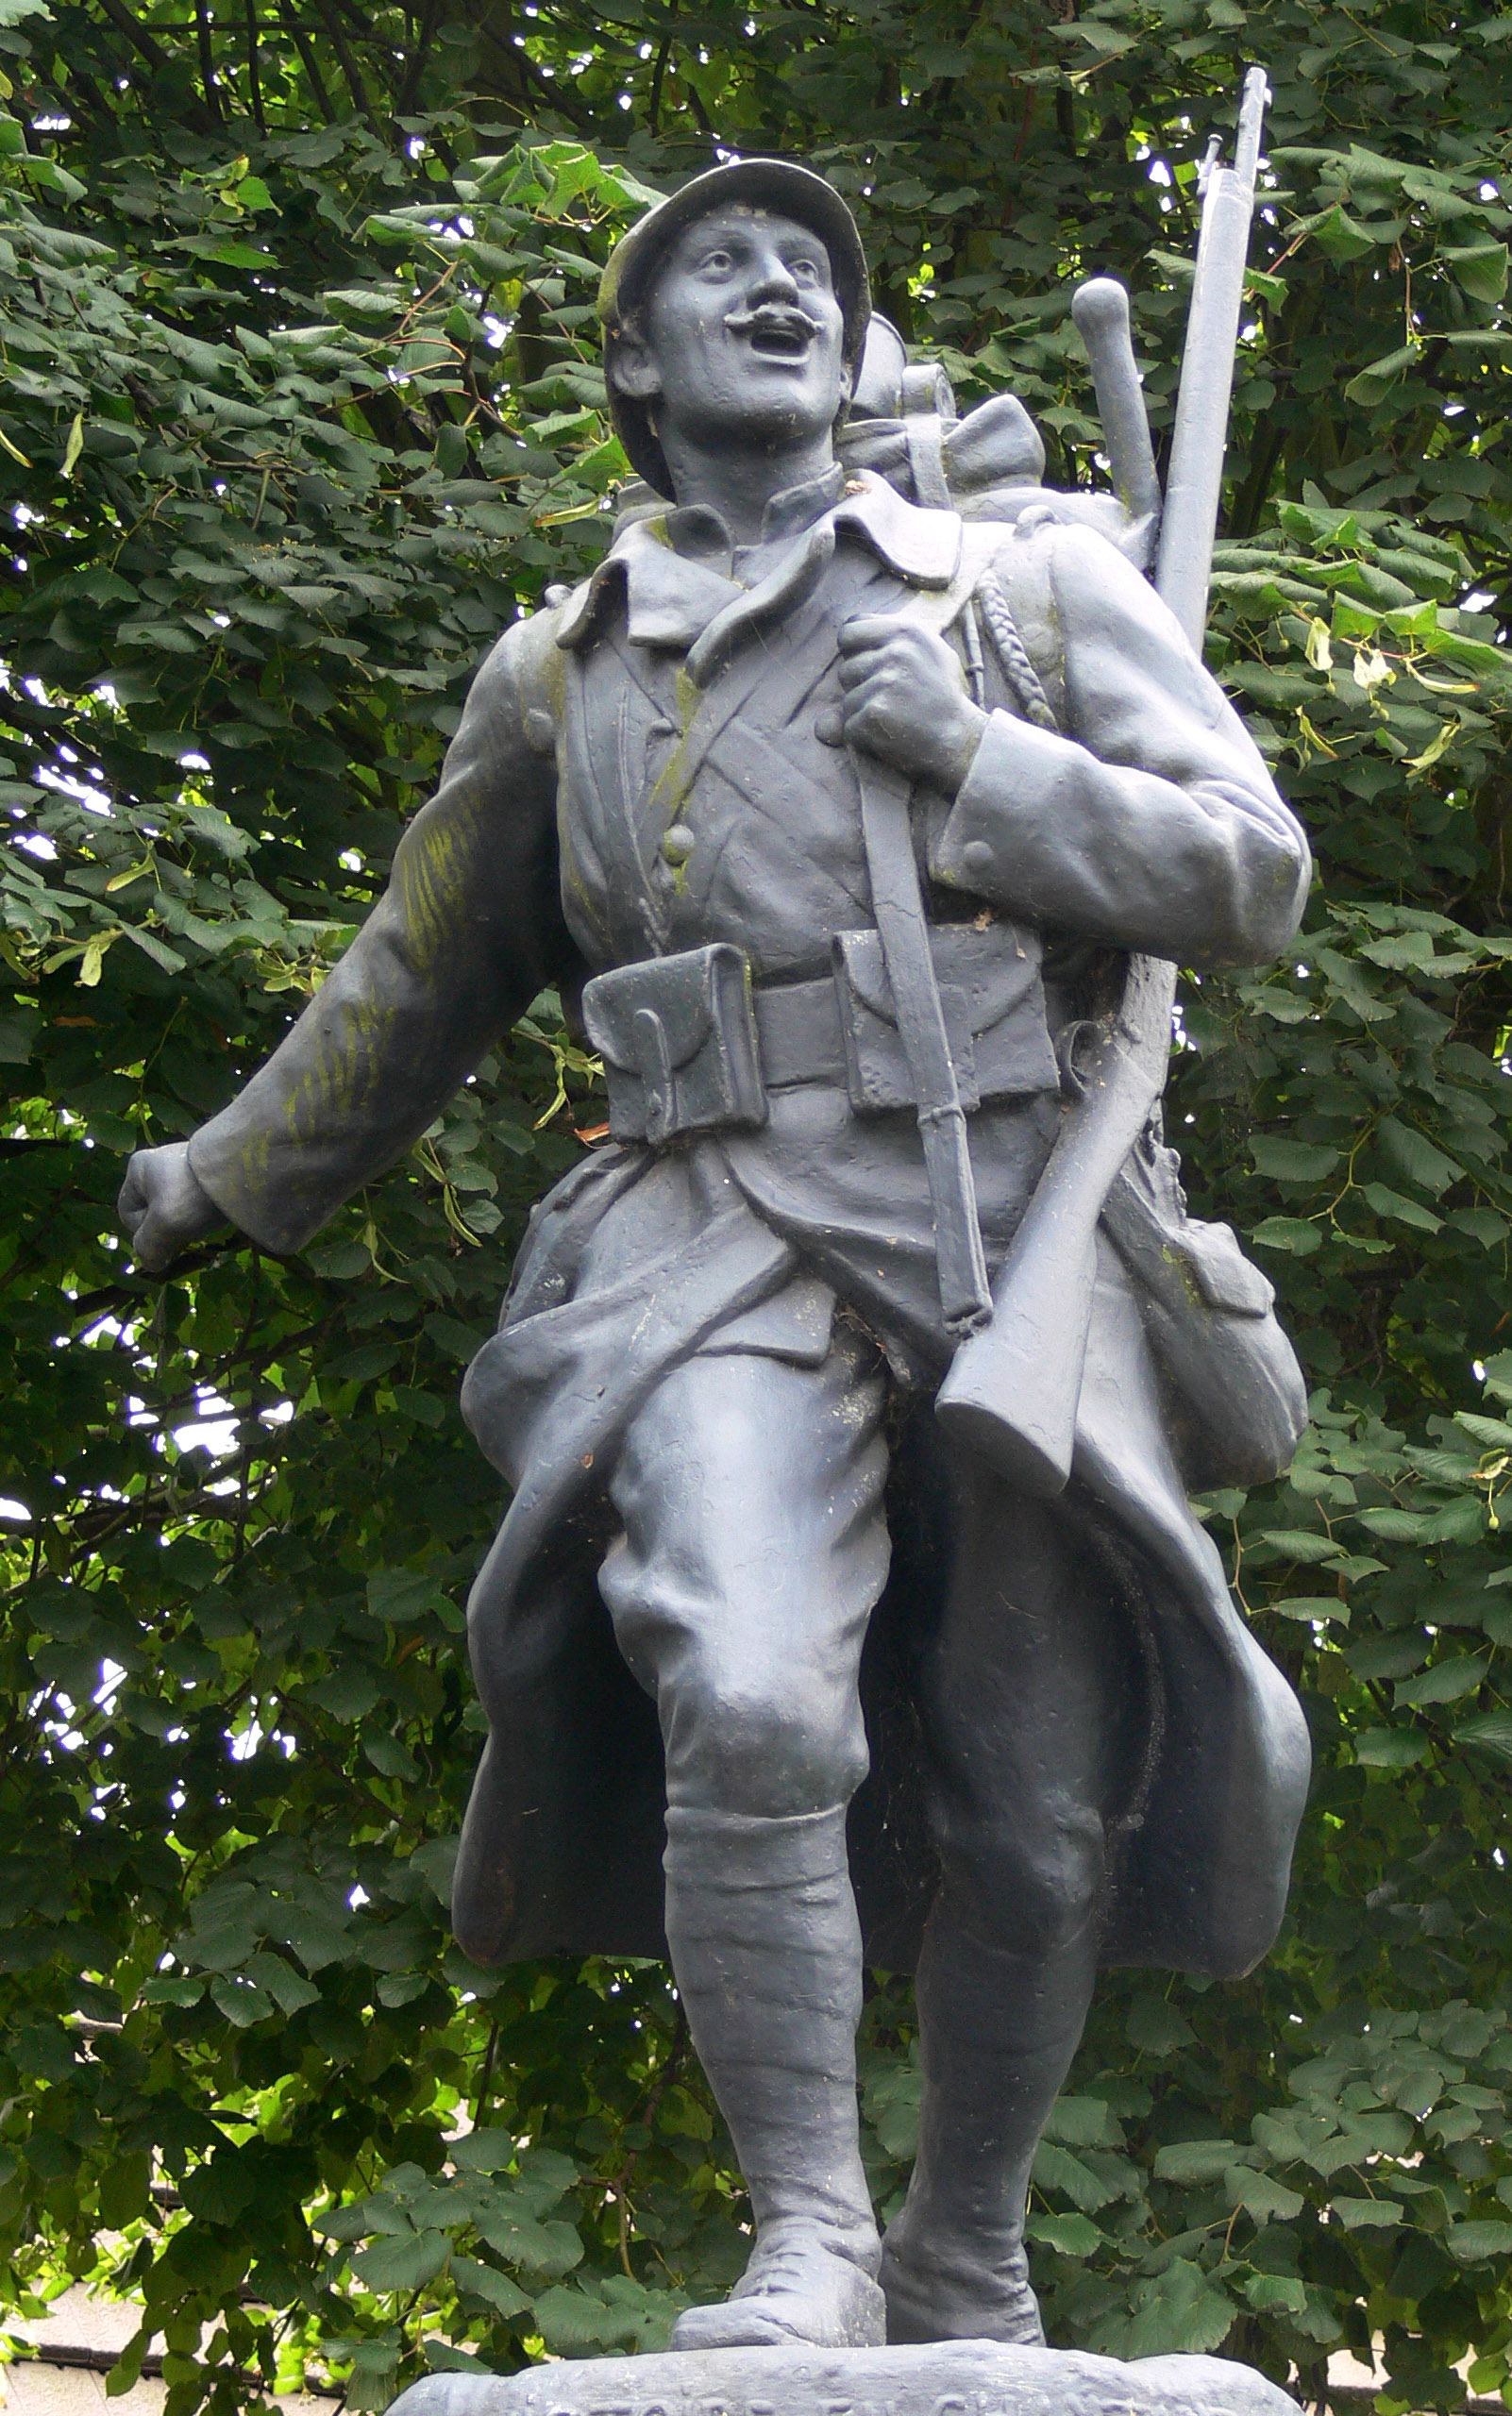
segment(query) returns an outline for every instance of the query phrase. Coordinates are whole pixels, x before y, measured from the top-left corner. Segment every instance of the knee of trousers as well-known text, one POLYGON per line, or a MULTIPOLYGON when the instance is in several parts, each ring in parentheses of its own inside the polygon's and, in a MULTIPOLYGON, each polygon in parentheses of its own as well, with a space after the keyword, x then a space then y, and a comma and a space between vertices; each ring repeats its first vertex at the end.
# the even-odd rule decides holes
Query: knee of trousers
POLYGON ((666 1752, 669 1803, 754 1818, 786 1818, 824 1811, 847 1804, 867 1773, 868 1754, 860 1704, 852 1687, 827 1694, 798 1672, 774 1669, 769 1685, 720 1683, 718 1670, 705 1669, 685 1674, 659 1689, 659 1708, 666 1752))
POLYGON ((1006 1951, 1044 1956, 1074 1942, 1095 1917, 1108 1873, 1105 1824, 1096 1809, 1069 1801, 1051 1801, 1026 1811, 1022 1806, 941 1821, 937 1832, 945 1898, 976 1936, 1006 1951))

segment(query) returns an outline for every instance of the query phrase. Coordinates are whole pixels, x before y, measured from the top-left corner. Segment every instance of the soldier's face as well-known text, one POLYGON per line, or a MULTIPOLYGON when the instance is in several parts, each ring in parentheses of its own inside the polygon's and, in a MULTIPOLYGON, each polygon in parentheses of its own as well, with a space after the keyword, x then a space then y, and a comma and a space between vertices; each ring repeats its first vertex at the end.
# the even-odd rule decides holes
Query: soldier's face
POLYGON ((638 337, 623 347, 615 373, 626 389, 650 404, 659 431, 682 433, 697 444, 722 440, 772 446, 811 440, 832 426, 849 389, 843 360, 844 324, 826 248, 817 235, 791 219, 733 208, 712 213, 682 232, 671 248, 642 312, 638 337))

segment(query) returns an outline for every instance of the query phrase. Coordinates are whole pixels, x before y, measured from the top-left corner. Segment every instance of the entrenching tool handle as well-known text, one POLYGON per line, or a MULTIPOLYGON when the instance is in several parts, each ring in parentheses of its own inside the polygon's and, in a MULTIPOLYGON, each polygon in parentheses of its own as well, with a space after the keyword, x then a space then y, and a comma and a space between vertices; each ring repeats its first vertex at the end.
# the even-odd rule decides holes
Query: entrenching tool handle
POLYGON ((1081 284, 1071 301, 1071 315, 1088 355, 1115 492, 1131 520, 1150 522, 1152 535, 1161 512, 1161 494, 1139 375, 1133 349, 1129 295, 1121 282, 1104 276, 1081 284))

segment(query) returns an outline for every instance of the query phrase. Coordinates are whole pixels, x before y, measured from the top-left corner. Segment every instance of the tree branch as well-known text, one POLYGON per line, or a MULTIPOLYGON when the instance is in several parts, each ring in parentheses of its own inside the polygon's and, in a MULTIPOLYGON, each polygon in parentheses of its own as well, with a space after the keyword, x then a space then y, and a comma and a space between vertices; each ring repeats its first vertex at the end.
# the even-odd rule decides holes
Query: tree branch
POLYGON ((259 29, 256 0, 244 0, 249 96, 252 116, 260 133, 265 135, 267 130, 263 108, 259 61, 259 29))
POLYGON ((135 50, 157 71, 166 71, 171 64, 168 55, 146 29, 139 25, 122 0, 98 0, 98 4, 110 22, 135 50))
POLYGON ((297 51, 316 101, 328 126, 335 123, 337 113, 319 69, 312 48, 288 0, 277 0, 280 20, 285 30, 297 51))
POLYGON ((356 111, 372 122, 372 113, 366 92, 333 9, 327 0, 315 0, 316 8, 334 50, 356 111))
POLYGON ((669 0, 664 31, 655 58, 650 85, 648 111, 648 129, 653 138, 658 135, 664 79, 673 42, 673 25, 677 16, 678 0, 669 0))
POLYGON ((394 107, 395 118, 410 114, 413 109, 434 37, 439 0, 425 0, 413 45, 394 107))
POLYGON ((214 77, 213 55, 207 0, 195 0, 195 20, 197 50, 202 86, 208 109, 217 124, 222 122, 222 113, 214 77))

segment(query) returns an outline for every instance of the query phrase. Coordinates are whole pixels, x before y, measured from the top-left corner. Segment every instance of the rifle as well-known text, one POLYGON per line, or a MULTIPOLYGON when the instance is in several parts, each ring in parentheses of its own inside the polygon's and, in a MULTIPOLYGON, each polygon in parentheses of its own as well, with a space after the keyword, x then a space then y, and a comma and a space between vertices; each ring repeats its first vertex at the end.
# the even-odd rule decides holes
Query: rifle
MULTIPOLYGON (((935 1405, 943 1425, 990 1461, 1020 1489, 1050 1497, 1067 1483, 1093 1304, 1097 1228, 1111 1185, 1162 1095, 1168 1063, 1176 967, 1163 959, 1133 955, 1120 1001, 1085 1067, 1074 1074, 1059 1133, 996 1284, 991 1322, 960 1346, 935 1405)), ((1243 81, 1233 168, 1219 165, 1216 136, 1199 175, 1203 209, 1153 584, 1196 648, 1201 650, 1267 83, 1263 69, 1252 68, 1243 81)), ((1126 509, 1153 516, 1160 497, 1128 331, 1127 298, 1111 279, 1083 286, 1071 307, 1091 358, 1116 487, 1126 509)))

